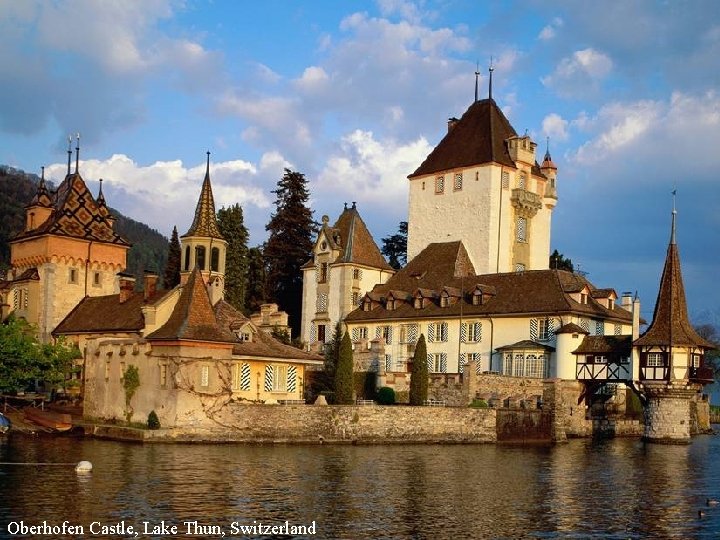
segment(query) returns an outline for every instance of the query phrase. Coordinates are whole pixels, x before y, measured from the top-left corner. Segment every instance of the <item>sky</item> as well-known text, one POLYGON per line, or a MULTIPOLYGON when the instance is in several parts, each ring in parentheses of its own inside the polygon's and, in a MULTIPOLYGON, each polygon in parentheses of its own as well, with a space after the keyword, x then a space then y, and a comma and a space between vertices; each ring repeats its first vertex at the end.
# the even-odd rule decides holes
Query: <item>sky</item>
POLYGON ((45 165, 47 178, 59 183, 66 172, 68 135, 80 133, 80 172, 94 193, 101 177, 107 204, 169 236, 174 224, 182 235, 190 226, 205 168, 206 150, 211 152, 211 178, 217 207, 241 204, 253 246, 264 241, 275 197, 272 192, 286 167, 306 174, 316 221, 326 214, 334 221, 346 203, 354 201, 378 244, 407 218, 408 176, 444 136, 448 117, 460 117, 474 100, 475 70, 479 64, 481 98, 487 95, 487 67, 494 63, 493 96, 519 134, 527 131, 543 153, 549 136, 549 149, 558 168, 558 204, 554 212, 551 246, 570 258, 596 286, 639 293, 644 318, 651 320, 670 231, 672 191, 676 189, 677 235, 692 320, 720 324, 720 289, 714 280, 720 268, 720 150, 720 7, 715 0, 621 2, 428 0, 199 1, 0 0, 0 162, 36 174, 45 165))

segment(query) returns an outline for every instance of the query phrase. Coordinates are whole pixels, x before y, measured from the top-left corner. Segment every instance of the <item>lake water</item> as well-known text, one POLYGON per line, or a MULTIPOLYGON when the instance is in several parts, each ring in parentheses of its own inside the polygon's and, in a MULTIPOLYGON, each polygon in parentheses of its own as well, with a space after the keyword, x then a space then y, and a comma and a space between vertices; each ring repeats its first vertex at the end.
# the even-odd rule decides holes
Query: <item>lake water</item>
POLYGON ((27 534, 35 538, 59 538, 62 524, 84 527, 84 538, 120 538, 124 534, 106 535, 98 528, 123 523, 147 538, 190 538, 185 522, 196 522, 201 538, 224 532, 227 536, 272 538, 269 534, 232 535, 233 525, 294 525, 315 526, 315 538, 714 538, 720 535, 720 506, 706 507, 707 497, 720 499, 720 436, 699 436, 686 446, 647 445, 637 439, 577 440, 555 447, 514 447, 490 445, 326 446, 170 445, 143 445, 64 437, 22 437, 0 437, 0 538, 30 526, 57 527, 49 536, 27 534), (90 475, 77 475, 71 465, 11 466, 5 462, 75 463, 89 459, 95 467, 90 475), (175 535, 167 534, 172 525, 178 526, 175 535))

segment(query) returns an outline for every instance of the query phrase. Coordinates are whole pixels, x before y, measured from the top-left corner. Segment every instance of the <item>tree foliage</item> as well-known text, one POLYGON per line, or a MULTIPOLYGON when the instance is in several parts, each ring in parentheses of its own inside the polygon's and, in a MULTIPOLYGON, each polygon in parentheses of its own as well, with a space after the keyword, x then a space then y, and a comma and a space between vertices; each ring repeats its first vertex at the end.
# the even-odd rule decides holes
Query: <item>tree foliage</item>
POLYGON ((50 385, 64 386, 69 376, 76 371, 75 360, 81 356, 76 346, 66 343, 62 338, 53 343, 41 344, 37 339, 35 329, 23 319, 16 318, 11 315, 0 327, 0 388, 3 392, 24 389, 38 381, 43 381, 50 385))
POLYGON ((248 231, 244 224, 243 210, 237 203, 227 208, 223 207, 217 213, 218 225, 220 232, 228 243, 226 255, 225 278, 225 300, 237 309, 242 311, 246 311, 245 303, 248 278, 248 249, 247 244, 249 236, 248 231))
POLYGON ((285 169, 285 174, 278 183, 277 189, 272 192, 276 194, 276 210, 265 229, 270 233, 264 249, 264 256, 267 267, 267 291, 269 298, 278 303, 281 309, 288 313, 290 325, 294 335, 299 335, 302 304, 302 292, 303 278, 301 268, 310 258, 317 226, 313 220, 312 211, 308 206, 309 194, 307 187, 307 181, 302 173, 285 169))
POLYGON ((711 324, 703 324, 696 327, 695 329, 700 336, 715 345, 715 349, 706 352, 705 357, 705 365, 713 369, 716 380, 720 380, 720 330, 715 326, 711 324))
POLYGON ((163 284, 164 288, 168 290, 173 288, 180 283, 181 257, 181 248, 176 227, 174 225, 168 249, 167 262, 166 261, 163 284))
POLYGON ((244 304, 247 313, 259 311, 261 304, 266 303, 266 279, 267 273, 261 245, 248 249, 248 264, 246 294, 244 304))
POLYGON ((560 253, 555 249, 551 255, 549 259, 549 268, 551 269, 566 270, 572 272, 574 271, 574 267, 571 259, 564 257, 564 255, 560 253))
POLYGON ((399 225, 398 233, 382 239, 382 247, 381 251, 392 268, 399 269, 405 265, 407 261, 407 248, 408 222, 402 220, 399 225))
POLYGON ((427 349, 425 339, 423 334, 421 334, 416 345, 413 360, 410 383, 409 400, 410 405, 423 405, 428 396, 428 378, 427 349))
POLYGON ((349 334, 346 331, 341 341, 340 345, 338 361, 336 366, 334 380, 334 404, 353 404, 353 366, 352 345, 349 334))

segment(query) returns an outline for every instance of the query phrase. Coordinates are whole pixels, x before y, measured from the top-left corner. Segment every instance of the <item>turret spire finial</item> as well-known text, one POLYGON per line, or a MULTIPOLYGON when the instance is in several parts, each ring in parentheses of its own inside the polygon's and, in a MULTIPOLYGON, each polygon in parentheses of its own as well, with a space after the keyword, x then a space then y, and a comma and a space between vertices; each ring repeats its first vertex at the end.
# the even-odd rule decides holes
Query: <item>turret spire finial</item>
POLYGON ((41 166, 41 183, 44 184, 44 183, 45 177, 44 179, 45 167, 43 166, 41 166))
POLYGON ((488 68, 489 73, 489 99, 493 99, 492 96, 492 90, 493 74, 494 68, 492 56, 491 55, 489 69, 488 68))
POLYGON ((79 145, 80 137, 80 133, 76 133, 76 157, 75 170, 75 174, 78 174, 79 168, 79 153, 80 149, 79 145))
POLYGON ((670 244, 676 244, 676 217, 677 213, 676 206, 676 189, 672 190, 673 201, 672 218, 671 231, 671 235, 670 244))
POLYGON ((209 177, 210 158, 211 153, 209 150, 206 152, 207 156, 206 173, 206 177, 209 177))
POLYGON ((68 148, 67 152, 68 156, 67 169, 67 175, 71 175, 71 167, 72 145, 72 136, 68 134, 68 148))
POLYGON ((475 79, 475 85, 474 102, 478 102, 478 92, 479 74, 480 76, 479 67, 479 62, 476 62, 475 79))

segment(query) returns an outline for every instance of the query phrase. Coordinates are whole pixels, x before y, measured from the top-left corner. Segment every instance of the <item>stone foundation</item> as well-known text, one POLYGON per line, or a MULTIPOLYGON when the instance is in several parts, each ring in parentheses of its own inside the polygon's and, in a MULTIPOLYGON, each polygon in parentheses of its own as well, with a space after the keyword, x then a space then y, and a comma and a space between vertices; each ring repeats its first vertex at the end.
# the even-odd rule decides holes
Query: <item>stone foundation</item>
POLYGON ((645 409, 645 422, 644 439, 651 442, 678 444, 689 443, 692 434, 691 423, 691 403, 696 400, 701 387, 683 382, 669 384, 664 382, 655 383, 647 382, 642 385, 642 389, 648 399, 645 409))

